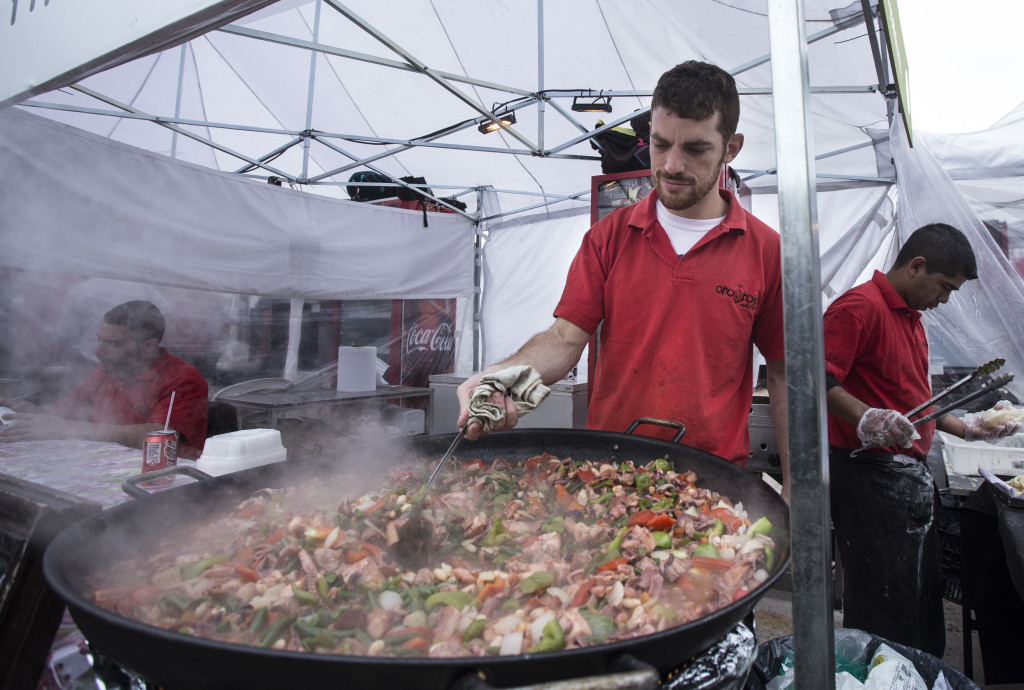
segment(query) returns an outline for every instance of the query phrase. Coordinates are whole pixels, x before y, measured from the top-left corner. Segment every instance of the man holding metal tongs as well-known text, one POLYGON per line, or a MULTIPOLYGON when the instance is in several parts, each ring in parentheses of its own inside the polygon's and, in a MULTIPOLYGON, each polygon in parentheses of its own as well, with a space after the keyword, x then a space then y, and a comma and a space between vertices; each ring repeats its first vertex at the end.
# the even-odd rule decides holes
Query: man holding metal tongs
POLYGON ((1014 374, 989 377, 1004 361, 995 359, 933 397, 930 384, 928 345, 920 314, 947 302, 951 293, 978 276, 975 256, 964 234, 949 225, 937 223, 921 227, 908 238, 891 268, 843 294, 825 311, 824 327, 830 466, 831 510, 839 554, 845 574, 843 598, 844 624, 941 657, 945 646, 940 545, 935 522, 937 495, 926 460, 936 428, 966 440, 989 440, 1015 433, 1022 427, 1015 422, 989 427, 978 418, 968 423, 947 413, 967 402, 1005 386, 1014 374), (934 405, 970 380, 986 379, 982 388, 948 405, 934 405))

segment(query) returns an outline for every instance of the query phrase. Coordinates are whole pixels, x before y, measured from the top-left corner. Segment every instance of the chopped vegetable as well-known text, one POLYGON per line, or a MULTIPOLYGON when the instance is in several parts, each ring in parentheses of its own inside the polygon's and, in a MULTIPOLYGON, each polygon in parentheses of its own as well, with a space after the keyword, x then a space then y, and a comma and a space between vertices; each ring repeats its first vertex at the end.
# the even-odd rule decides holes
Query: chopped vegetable
POLYGON ((530 594, 549 587, 555 579, 551 573, 544 571, 539 571, 531 574, 519 583, 519 589, 525 593, 530 594))

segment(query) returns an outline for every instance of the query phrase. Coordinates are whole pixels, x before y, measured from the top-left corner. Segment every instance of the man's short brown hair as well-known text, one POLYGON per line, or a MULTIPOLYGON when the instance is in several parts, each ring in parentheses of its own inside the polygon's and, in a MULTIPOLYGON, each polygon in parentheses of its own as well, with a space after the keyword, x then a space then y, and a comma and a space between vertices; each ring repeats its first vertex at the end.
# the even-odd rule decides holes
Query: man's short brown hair
POLYGON ((103 321, 114 326, 122 326, 127 328, 132 339, 139 343, 149 339, 162 340, 165 328, 165 320, 158 308, 150 301, 137 300, 120 304, 109 311, 103 316, 103 321))
POLYGON ((660 77, 653 93, 651 108, 661 107, 679 117, 700 121, 710 118, 715 112, 719 113, 718 130, 726 144, 736 132, 740 112, 739 97, 734 78, 729 73, 713 64, 691 60, 671 68, 660 77))

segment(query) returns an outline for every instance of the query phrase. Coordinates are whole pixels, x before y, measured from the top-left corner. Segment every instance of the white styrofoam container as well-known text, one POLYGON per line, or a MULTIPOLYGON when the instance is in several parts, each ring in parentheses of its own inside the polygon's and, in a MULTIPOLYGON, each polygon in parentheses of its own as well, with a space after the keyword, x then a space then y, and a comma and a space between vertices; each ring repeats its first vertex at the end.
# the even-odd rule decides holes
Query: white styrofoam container
POLYGON ((282 443, 280 431, 275 429, 246 429, 210 437, 206 440, 203 452, 196 465, 196 469, 211 475, 216 476, 285 460, 288 453, 282 443))
POLYGON ((1024 474, 1024 448, 1003 447, 984 441, 975 441, 969 442, 943 432, 937 432, 943 444, 943 455, 948 470, 961 475, 979 476, 979 466, 997 475, 1015 476, 1024 474))

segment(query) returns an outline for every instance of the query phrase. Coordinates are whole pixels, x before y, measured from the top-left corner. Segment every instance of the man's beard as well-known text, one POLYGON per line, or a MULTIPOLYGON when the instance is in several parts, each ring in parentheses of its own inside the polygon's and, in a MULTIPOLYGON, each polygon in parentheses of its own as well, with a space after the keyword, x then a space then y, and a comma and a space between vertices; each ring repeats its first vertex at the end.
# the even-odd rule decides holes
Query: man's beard
MULTIPOLYGON (((703 179, 699 179, 685 176, 667 177, 660 170, 655 173, 655 181, 659 201, 670 211, 683 211, 692 207, 704 198, 714 188, 718 186, 719 180, 719 175, 710 176, 703 179), (663 178, 678 182, 686 183, 691 185, 685 192, 668 193, 662 184, 663 178)), ((721 165, 724 161, 724 156, 717 169, 721 170, 721 165)))

